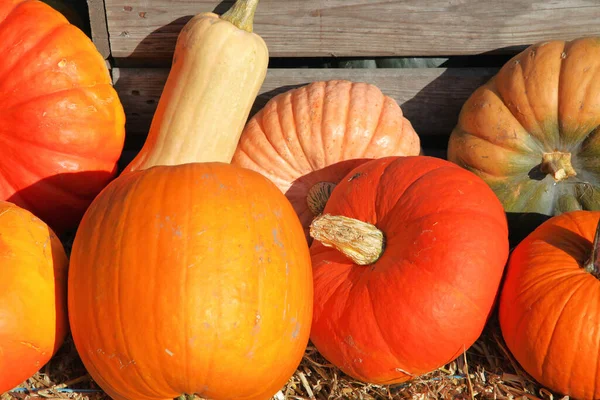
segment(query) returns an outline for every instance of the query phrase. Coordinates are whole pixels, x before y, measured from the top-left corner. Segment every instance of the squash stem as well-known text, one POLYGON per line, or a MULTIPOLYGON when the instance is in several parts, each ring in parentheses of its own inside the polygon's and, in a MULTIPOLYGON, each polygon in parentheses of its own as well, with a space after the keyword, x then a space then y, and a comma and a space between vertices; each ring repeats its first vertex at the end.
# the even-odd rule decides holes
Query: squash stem
POLYGON ((385 238, 383 232, 378 229, 375 225, 351 218, 340 215, 336 216, 325 214, 314 219, 310 226, 310 234, 313 239, 317 240, 327 247, 332 247, 343 253, 347 257, 353 261, 356 265, 369 265, 375 263, 383 253, 385 245, 385 238))
POLYGON ((599 279, 600 279, 600 220, 596 229, 593 243, 592 250, 590 257, 584 266, 584 270, 599 279))
POLYGON ((251 33, 253 32, 253 23, 255 12, 258 6, 259 0, 237 0, 231 8, 221 16, 221 19, 228 21, 240 29, 244 30, 251 33))
POLYGON ((195 398, 195 396, 193 395, 184 394, 180 396, 175 400, 194 400, 195 398))
POLYGON ((555 181, 558 182, 577 175, 577 174, 571 163, 571 153, 555 151, 556 152, 544 153, 542 156, 542 162, 540 167, 541 171, 552 176, 555 181))

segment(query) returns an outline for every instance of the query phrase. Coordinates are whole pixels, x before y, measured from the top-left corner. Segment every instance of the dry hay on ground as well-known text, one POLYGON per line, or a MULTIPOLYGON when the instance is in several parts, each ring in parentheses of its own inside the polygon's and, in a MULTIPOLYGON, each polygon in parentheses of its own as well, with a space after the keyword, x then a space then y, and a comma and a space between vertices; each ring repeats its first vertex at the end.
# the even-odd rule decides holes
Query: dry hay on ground
MULTIPOLYGON (((495 315, 490 321, 480 339, 460 357, 443 368, 404 384, 388 386, 371 385, 358 382, 347 376, 323 359, 312 345, 308 346, 303 360, 295 374, 274 398, 278 400, 289 399, 358 399, 363 400, 382 399, 521 399, 564 400, 568 399, 541 387, 523 371, 507 351, 499 330, 495 315)), ((102 393, 86 372, 78 357, 72 340, 69 338, 55 357, 37 374, 22 385, 21 391, 4 394, 0 400, 44 398, 53 399, 108 400, 108 396, 102 393)))

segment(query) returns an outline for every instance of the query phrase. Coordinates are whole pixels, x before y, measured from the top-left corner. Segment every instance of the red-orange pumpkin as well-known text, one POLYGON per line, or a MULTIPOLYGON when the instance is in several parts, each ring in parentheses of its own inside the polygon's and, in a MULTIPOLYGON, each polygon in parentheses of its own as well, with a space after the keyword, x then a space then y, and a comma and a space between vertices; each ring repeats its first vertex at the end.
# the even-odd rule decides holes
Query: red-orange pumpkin
POLYGON ((600 252, 599 229, 600 211, 574 211, 555 216, 542 224, 522 241, 512 252, 499 302, 499 316, 502 333, 507 346, 522 367, 535 379, 552 390, 577 399, 600 399, 600 371, 598 367, 600 348, 600 313, 596 310, 600 299, 600 252))
POLYGON ((104 60, 88 37, 57 11, 37 0, 2 0, 0 4, 0 52, 2 59, 0 66, 0 102, 2 109, 0 116, 0 200, 8 200, 31 211, 47 223, 59 233, 75 228, 89 203, 114 176, 124 141, 124 111, 114 89, 104 60))
POLYGON ((354 378, 377 384, 398 383, 431 371, 451 361, 472 345, 481 333, 493 306, 509 251, 507 221, 501 203, 481 178, 445 160, 423 156, 381 158, 365 163, 351 171, 334 189, 322 215, 312 222, 311 233, 315 239, 311 247, 315 297, 311 340, 323 356, 354 378))
POLYGON ((171 399, 185 392, 213 399, 268 399, 282 387, 299 365, 308 341, 312 314, 313 289, 309 250, 298 218, 284 195, 266 178, 256 172, 222 163, 189 163, 175 166, 159 166, 122 175, 111 183, 93 202, 82 220, 73 245, 69 281, 69 314, 74 342, 86 368, 103 389, 114 399, 147 400, 171 399))
POLYGON ((241 136, 231 164, 255 170, 272 180, 288 198, 299 216, 304 227, 308 241, 312 240, 308 234, 308 228, 314 217, 320 214, 333 187, 352 169, 368 159, 390 156, 419 155, 420 151, 420 141, 409 120, 404 117, 402 111, 394 99, 384 95, 377 87, 371 84, 336 80, 315 82, 277 95, 249 120, 241 136))
POLYGON ((68 330, 67 307, 67 257, 60 241, 46 224, 28 211, 8 202, 0 201, 0 394, 15 387, 33 375, 48 362, 62 344, 68 330))

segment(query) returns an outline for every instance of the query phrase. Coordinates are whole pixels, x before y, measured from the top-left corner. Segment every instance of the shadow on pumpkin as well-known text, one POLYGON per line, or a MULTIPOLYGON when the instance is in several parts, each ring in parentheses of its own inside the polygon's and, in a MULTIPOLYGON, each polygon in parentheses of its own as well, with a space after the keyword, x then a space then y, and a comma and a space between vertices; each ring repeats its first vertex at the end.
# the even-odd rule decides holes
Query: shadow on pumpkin
POLYGON ((319 182, 332 182, 337 184, 342 179, 353 169, 365 162, 370 160, 366 158, 341 161, 311 172, 300 177, 293 182, 285 194, 305 227, 305 232, 309 246, 312 242, 312 238, 309 235, 309 229, 308 227, 314 216, 308 207, 307 200, 307 194, 313 185, 319 182))
POLYGON ((111 173, 104 171, 85 171, 73 173, 63 173, 50 177, 42 179, 31 185, 16 192, 6 200, 30 211, 51 227, 64 244, 68 236, 73 236, 83 215, 95 197, 114 177, 111 173))

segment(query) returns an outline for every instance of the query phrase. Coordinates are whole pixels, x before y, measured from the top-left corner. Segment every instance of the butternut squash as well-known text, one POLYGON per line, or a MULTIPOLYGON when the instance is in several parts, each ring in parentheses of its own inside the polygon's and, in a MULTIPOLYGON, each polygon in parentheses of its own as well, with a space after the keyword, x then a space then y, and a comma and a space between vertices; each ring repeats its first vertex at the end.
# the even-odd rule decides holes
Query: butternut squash
POLYGON ((232 158, 253 103, 266 76, 269 54, 264 40, 253 32, 253 20, 258 0, 237 0, 231 9, 221 16, 211 12, 201 13, 193 17, 183 28, 178 37, 170 72, 153 118, 148 136, 142 149, 123 172, 150 168, 157 165, 173 165, 197 162, 230 162, 232 158))

